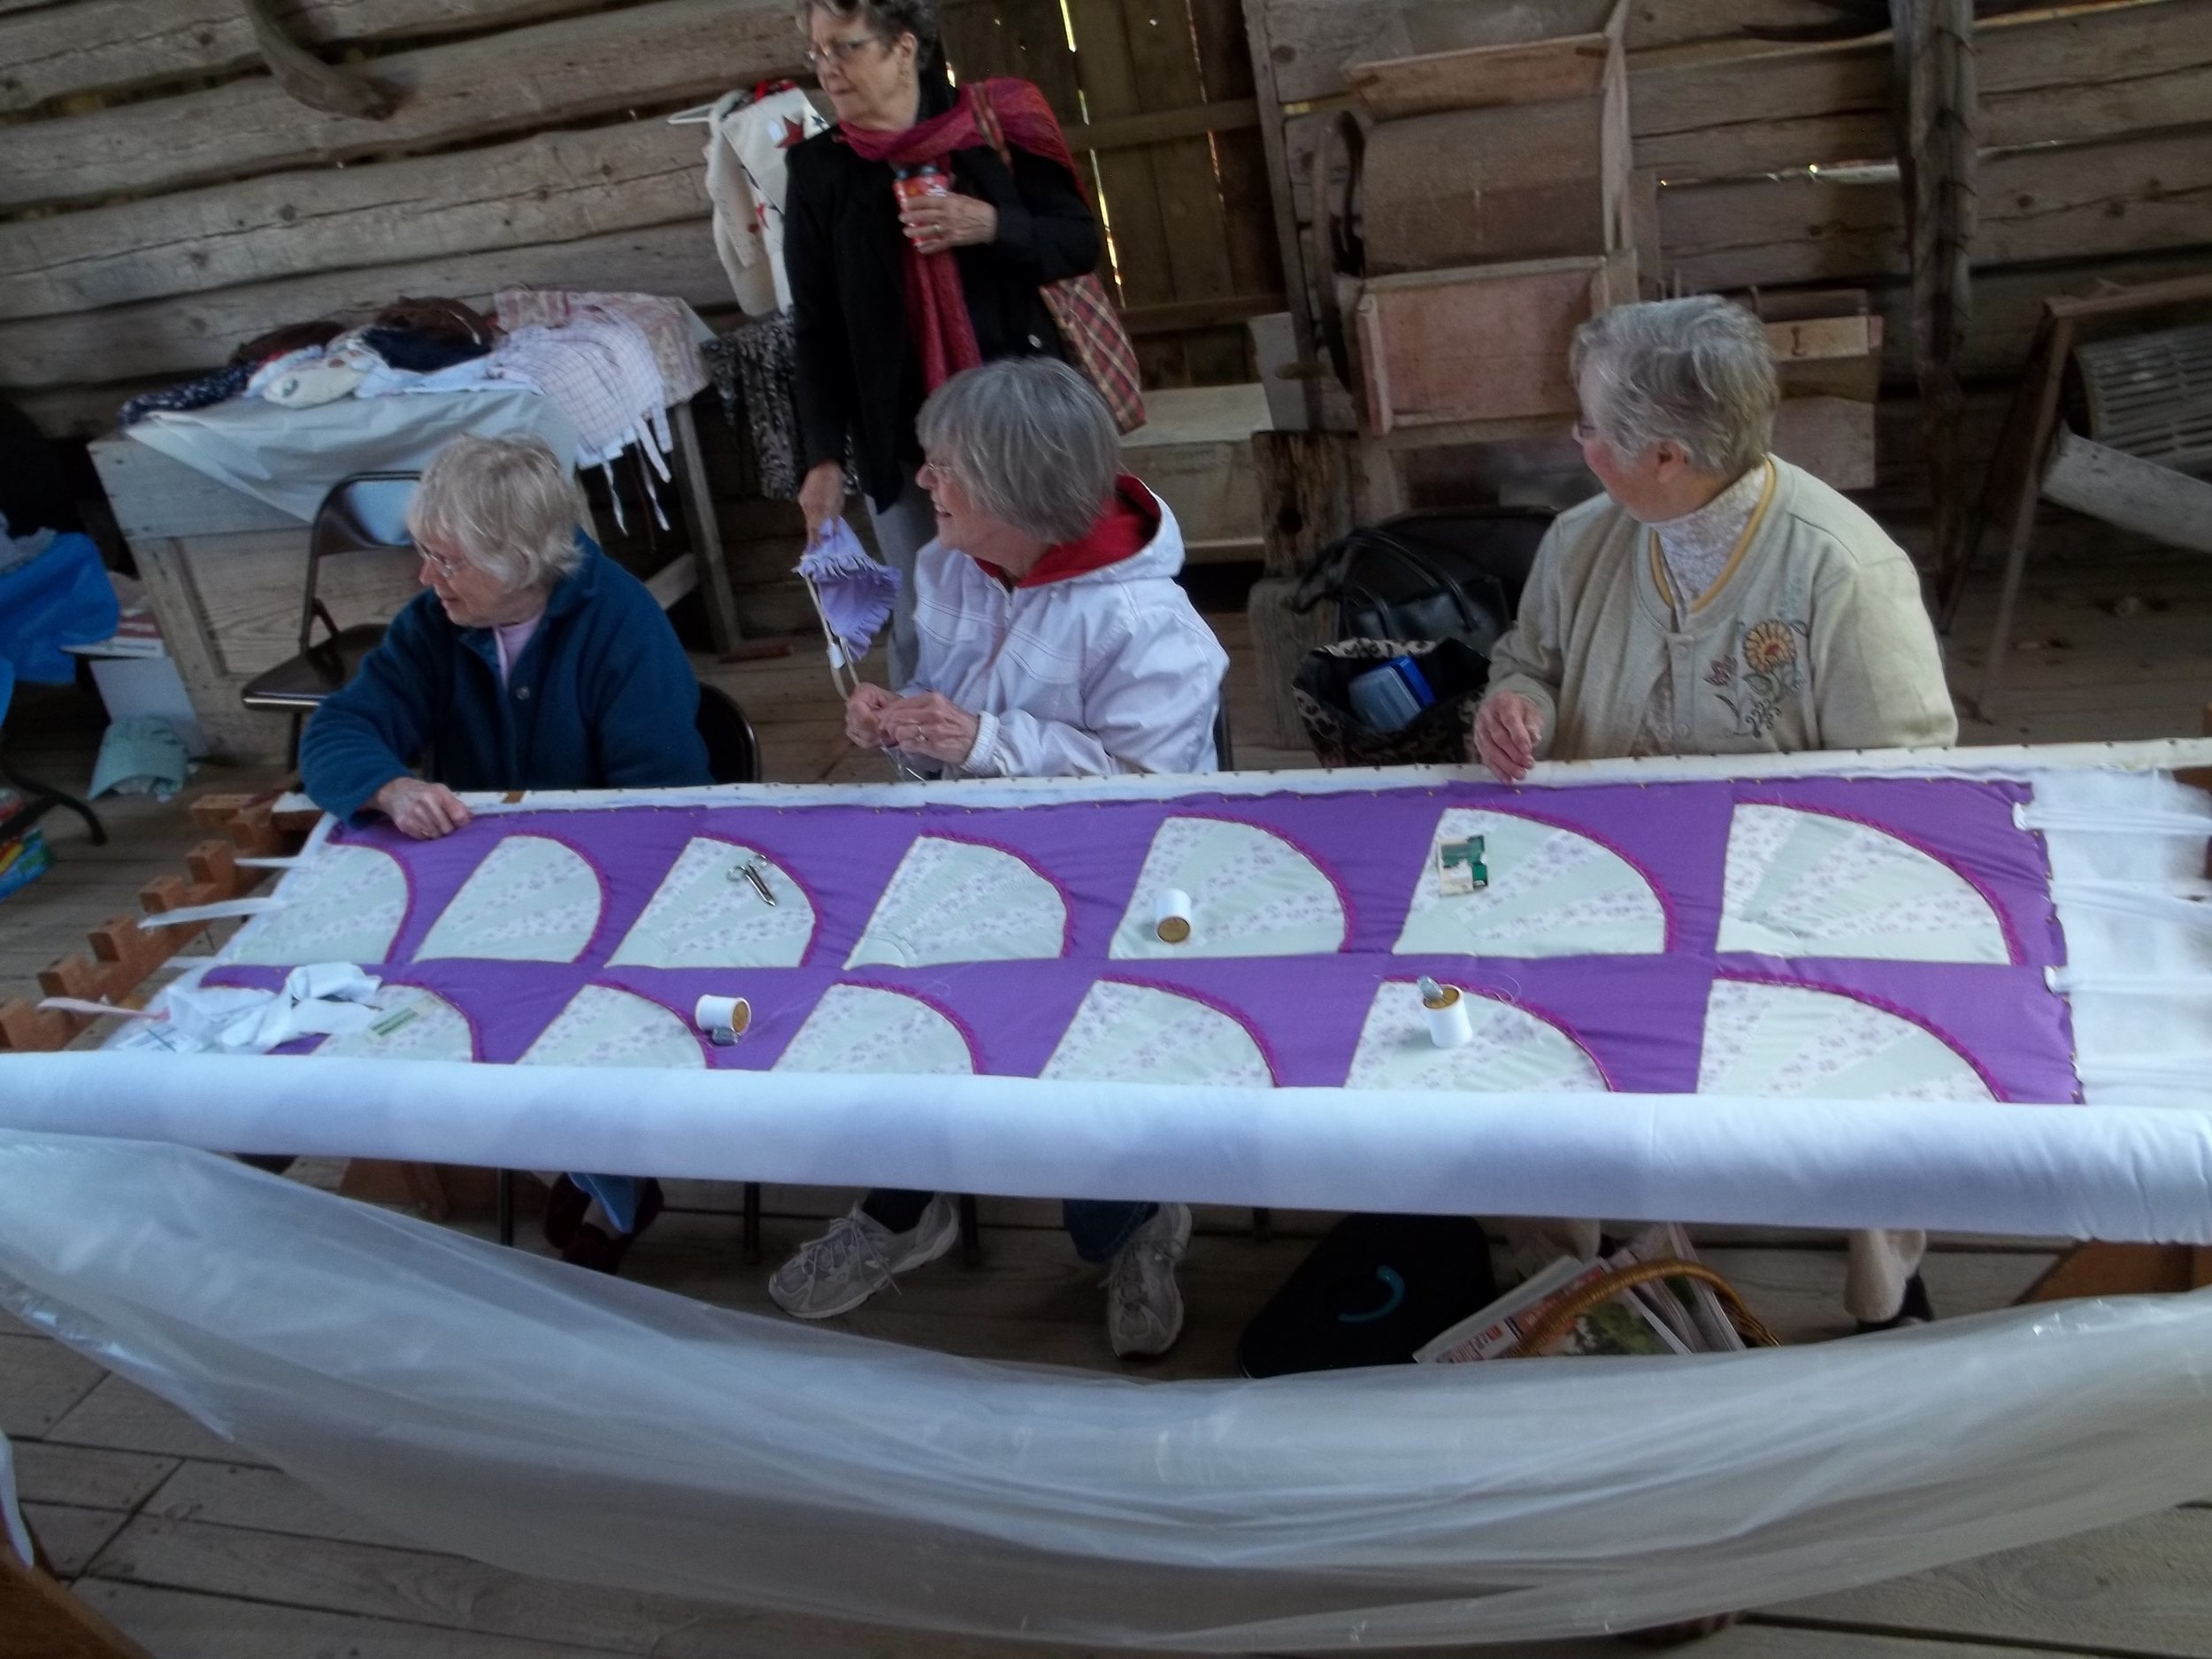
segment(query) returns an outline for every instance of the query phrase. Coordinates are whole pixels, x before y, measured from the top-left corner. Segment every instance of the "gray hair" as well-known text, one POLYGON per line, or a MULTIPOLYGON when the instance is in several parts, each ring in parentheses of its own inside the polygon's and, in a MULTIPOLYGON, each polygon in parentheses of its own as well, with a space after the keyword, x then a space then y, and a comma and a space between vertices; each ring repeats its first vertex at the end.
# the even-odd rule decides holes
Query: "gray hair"
POLYGON ((923 56, 940 41, 939 11, 934 0, 797 0, 795 10, 797 25, 802 35, 810 32, 812 16, 818 11, 841 22, 864 21, 875 35, 887 42, 895 42, 902 34, 914 34, 923 56))
POLYGON ((985 513, 1038 540, 1055 544, 1079 539, 1095 523, 1119 468, 1119 434, 1107 404, 1087 379, 1064 363, 1046 357, 997 360, 952 376, 928 397, 918 418, 918 434, 933 461, 959 480, 985 513))
POLYGON ((549 446, 537 437, 457 438, 437 452, 424 472, 405 515, 409 532, 419 543, 426 537, 502 581, 509 590, 551 587, 577 566, 583 556, 575 534, 587 518, 583 492, 549 446))
POLYGON ((1771 352, 1763 326, 1748 310, 1712 295, 1624 305, 1599 314, 1576 330, 1569 365, 1586 419, 1622 454, 1637 457, 1663 441, 1677 444, 1697 472, 1736 479, 1762 459, 1770 447, 1778 391, 1771 352))

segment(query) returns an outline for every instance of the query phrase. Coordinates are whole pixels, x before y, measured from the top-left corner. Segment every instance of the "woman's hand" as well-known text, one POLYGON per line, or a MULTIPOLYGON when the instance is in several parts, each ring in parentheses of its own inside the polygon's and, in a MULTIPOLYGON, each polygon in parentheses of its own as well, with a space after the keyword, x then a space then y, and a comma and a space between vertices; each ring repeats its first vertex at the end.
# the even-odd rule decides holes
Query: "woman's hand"
POLYGON ((907 237, 924 254, 941 252, 956 246, 988 244, 996 239, 999 212, 994 204, 972 196, 954 194, 911 198, 901 203, 901 221, 907 237))
POLYGON ((856 686, 846 703, 845 729, 849 741, 858 748, 879 750, 892 746, 892 741, 880 723, 881 712, 901 701, 887 688, 867 682, 856 686))
POLYGON ((1511 691, 1497 691, 1486 696, 1479 708, 1472 734, 1478 758, 1504 782, 1518 782, 1534 764, 1537 746, 1542 741, 1544 722, 1541 711, 1532 701, 1511 691))
POLYGON ((438 839, 471 824, 473 816, 458 797, 442 785, 404 776, 389 780, 373 795, 368 804, 385 814, 402 833, 412 838, 426 841, 438 839))
POLYGON ((979 718, 933 691, 898 700, 881 711, 879 718, 887 743, 956 766, 964 763, 974 745, 979 726, 979 718))
POLYGON ((841 461, 823 461, 809 470, 801 483, 797 498, 806 520, 809 547, 819 541, 826 525, 842 517, 846 498, 844 466, 841 461))

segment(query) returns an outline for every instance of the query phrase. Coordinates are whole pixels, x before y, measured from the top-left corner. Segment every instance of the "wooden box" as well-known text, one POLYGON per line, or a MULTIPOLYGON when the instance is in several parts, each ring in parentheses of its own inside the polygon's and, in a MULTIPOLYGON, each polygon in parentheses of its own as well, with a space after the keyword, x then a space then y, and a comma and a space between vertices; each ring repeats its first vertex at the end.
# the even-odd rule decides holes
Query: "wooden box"
POLYGON ((1354 98, 1369 116, 1379 122, 1453 110, 1595 97, 1620 60, 1626 19, 1626 0, 1542 0, 1509 6, 1483 7, 1455 0, 1428 27, 1419 9, 1409 10, 1406 20, 1409 41, 1416 33, 1427 35, 1412 55, 1350 65, 1345 73, 1354 98))
POLYGON ((1369 428, 1373 434, 1404 434, 1439 442, 1523 435, 1551 420, 1571 421, 1577 404, 1566 363, 1572 332, 1593 314, 1636 299, 1634 254, 1620 250, 1612 254, 1496 265, 1379 278, 1364 283, 1354 314, 1369 428))
POLYGON ((1626 75, 1620 42, 1625 9, 1616 4, 1604 12, 1601 31, 1355 65, 1348 73, 1356 96, 1377 124, 1366 137, 1361 183, 1368 272, 1377 275, 1512 260, 1609 252, 1626 244, 1630 157, 1626 75))
POLYGON ((1879 388, 1884 326, 1882 318, 1870 314, 1862 289, 1758 296, 1756 306, 1776 360, 1781 393, 1772 446, 1775 453, 1840 490, 1871 488, 1876 482, 1875 417, 1879 388))

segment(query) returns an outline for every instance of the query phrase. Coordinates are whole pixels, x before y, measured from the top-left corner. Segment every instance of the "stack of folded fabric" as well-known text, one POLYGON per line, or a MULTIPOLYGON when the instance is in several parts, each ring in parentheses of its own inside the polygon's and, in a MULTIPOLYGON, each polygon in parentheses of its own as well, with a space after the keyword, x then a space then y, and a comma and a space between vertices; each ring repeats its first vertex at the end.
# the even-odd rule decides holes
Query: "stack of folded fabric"
MULTIPOLYGON (((707 378, 687 304, 663 296, 503 290, 495 300, 496 315, 507 335, 491 359, 490 373, 499 379, 534 385, 561 406, 580 432, 577 464, 607 468, 617 525, 623 526, 620 493, 614 488, 611 462, 634 443, 662 480, 672 477, 664 458, 673 445, 665 410, 704 388, 707 378)), ((657 522, 667 524, 656 497, 651 502, 657 522)))

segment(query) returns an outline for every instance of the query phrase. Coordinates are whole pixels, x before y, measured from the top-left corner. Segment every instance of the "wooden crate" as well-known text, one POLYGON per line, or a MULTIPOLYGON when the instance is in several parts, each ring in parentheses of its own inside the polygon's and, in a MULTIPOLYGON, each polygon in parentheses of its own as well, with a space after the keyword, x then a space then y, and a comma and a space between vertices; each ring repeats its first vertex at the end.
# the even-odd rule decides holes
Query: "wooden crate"
POLYGON ((1355 66, 1350 73, 1356 96, 1377 122, 1366 137, 1361 186, 1367 271, 1374 275, 1612 251, 1629 243, 1630 138, 1626 70, 1619 42, 1625 11, 1616 5, 1601 32, 1465 50, 1355 66))
POLYGON ((1618 250, 1609 255, 1550 259, 1413 273, 1372 280, 1363 284, 1355 313, 1368 426, 1373 434, 1428 433, 1446 442, 1447 428, 1497 426, 1499 432, 1467 432, 1466 438, 1519 435, 1514 425, 1574 416, 1577 403, 1567 369, 1568 347, 1576 326, 1601 311, 1636 299, 1634 255, 1618 250))
POLYGON ((1187 564, 1258 560, 1262 554, 1262 507, 1250 444, 1253 434, 1272 426, 1266 391, 1259 383, 1146 391, 1147 424, 1124 438, 1124 465, 1156 493, 1174 514, 1185 542, 1187 564))
POLYGON ((1485 40, 1448 50, 1350 65, 1345 72, 1352 94, 1365 112, 1379 122, 1448 111, 1595 97, 1621 59, 1627 11, 1624 0, 1543 0, 1540 4, 1494 8, 1486 13, 1465 7, 1455 27, 1460 39, 1479 32, 1485 40))

